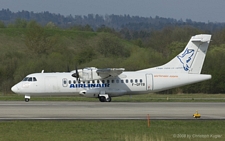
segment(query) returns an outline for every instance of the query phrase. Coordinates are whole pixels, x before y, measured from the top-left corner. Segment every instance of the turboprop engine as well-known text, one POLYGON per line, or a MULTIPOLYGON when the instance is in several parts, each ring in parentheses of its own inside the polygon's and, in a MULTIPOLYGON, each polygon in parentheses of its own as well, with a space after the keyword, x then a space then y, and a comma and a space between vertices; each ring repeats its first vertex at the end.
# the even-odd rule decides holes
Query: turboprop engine
POLYGON ((76 80, 82 81, 86 81, 97 80, 104 79, 109 77, 113 77, 117 76, 122 73, 125 69, 123 68, 110 68, 102 69, 98 69, 94 67, 90 67, 86 68, 72 71, 73 74, 71 75, 76 78, 78 79, 76 80))
POLYGON ((97 80, 102 79, 97 72, 97 68, 93 67, 88 67, 90 68, 78 69, 80 70, 75 70, 75 72, 73 71, 71 72, 74 72, 72 76, 78 78, 76 79, 80 79, 82 81, 86 81, 97 80))

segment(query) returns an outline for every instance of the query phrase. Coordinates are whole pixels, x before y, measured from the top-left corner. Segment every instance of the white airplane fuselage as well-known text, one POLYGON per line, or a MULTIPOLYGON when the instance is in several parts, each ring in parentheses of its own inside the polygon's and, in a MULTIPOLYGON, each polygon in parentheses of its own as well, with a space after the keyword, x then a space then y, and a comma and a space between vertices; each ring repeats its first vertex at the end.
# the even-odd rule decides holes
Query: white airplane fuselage
POLYGON ((34 73, 26 76, 24 80, 15 85, 11 89, 12 91, 19 94, 25 95, 25 101, 29 101, 30 97, 34 95, 38 96, 53 95, 82 95, 86 97, 90 97, 97 98, 102 102, 110 102, 112 97, 114 97, 129 94, 129 95, 136 94, 143 94, 161 91, 206 80, 211 79, 211 75, 203 74, 201 72, 209 44, 211 39, 211 35, 205 34, 199 34, 201 35, 192 36, 184 50, 167 63, 161 66, 150 68, 145 69, 137 71, 124 71, 124 68, 114 68, 98 69, 93 67, 77 70, 77 69, 71 72, 59 73, 34 73))
POLYGON ((38 81, 22 81, 12 87, 12 90, 19 94, 31 96, 34 95, 38 95, 42 96, 49 95, 83 95, 87 97, 98 97, 98 94, 104 91, 104 93, 109 93, 109 96, 113 97, 118 96, 129 94, 144 94, 149 93, 156 92, 181 86, 206 80, 211 78, 211 75, 189 74, 182 74, 177 73, 173 74, 163 73, 164 74, 156 73, 152 73, 130 72, 124 72, 117 77, 107 79, 90 81, 80 81, 80 84, 73 76, 72 78, 72 73, 68 73, 37 73, 31 74, 27 76, 29 78, 34 77, 38 81))

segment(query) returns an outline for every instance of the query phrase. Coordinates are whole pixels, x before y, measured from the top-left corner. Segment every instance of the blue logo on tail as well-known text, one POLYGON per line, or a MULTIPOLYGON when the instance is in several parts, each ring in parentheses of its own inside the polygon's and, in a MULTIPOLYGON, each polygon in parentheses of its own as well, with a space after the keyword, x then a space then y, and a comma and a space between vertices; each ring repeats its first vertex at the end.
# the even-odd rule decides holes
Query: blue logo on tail
POLYGON ((190 62, 194 54, 194 50, 192 49, 188 49, 188 48, 182 53, 184 54, 180 55, 177 56, 180 61, 183 65, 184 70, 187 71, 189 70, 190 66, 190 62))

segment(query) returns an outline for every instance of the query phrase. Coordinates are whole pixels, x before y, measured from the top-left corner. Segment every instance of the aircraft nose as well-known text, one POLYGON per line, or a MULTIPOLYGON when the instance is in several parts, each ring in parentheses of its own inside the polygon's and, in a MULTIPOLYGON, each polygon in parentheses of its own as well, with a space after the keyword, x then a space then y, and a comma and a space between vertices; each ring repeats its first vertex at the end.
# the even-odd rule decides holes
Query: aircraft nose
POLYGON ((16 86, 18 85, 14 85, 11 89, 14 93, 17 93, 19 90, 20 89, 16 86))

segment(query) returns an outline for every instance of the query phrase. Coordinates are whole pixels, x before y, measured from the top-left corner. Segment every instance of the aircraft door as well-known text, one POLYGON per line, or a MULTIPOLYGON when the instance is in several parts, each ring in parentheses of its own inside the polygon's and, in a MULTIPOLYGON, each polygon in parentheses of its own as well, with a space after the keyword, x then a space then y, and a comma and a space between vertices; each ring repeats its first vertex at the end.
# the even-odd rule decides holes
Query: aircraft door
POLYGON ((152 74, 146 74, 146 90, 149 91, 153 90, 153 78, 152 74))
POLYGON ((53 76, 48 76, 46 77, 45 78, 45 90, 47 93, 58 92, 60 91, 57 83, 57 77, 53 76))

